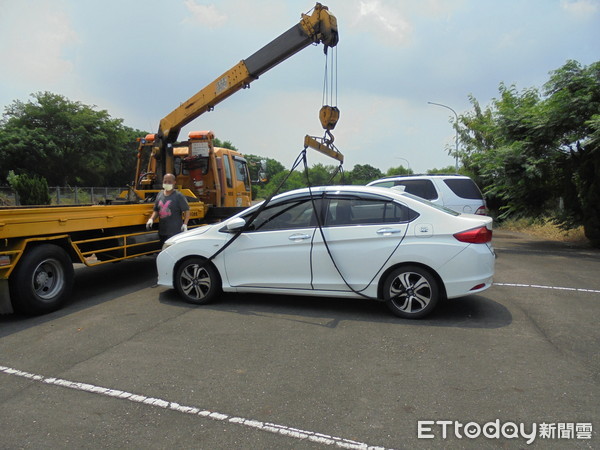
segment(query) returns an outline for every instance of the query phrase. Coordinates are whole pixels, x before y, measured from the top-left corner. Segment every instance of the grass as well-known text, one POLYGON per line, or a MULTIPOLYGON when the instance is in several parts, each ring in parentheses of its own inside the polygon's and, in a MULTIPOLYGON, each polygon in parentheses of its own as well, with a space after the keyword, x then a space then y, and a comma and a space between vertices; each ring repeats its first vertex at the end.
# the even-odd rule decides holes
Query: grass
POLYGON ((585 245, 589 240, 585 237, 583 227, 579 227, 568 230, 564 230, 560 228, 555 224, 549 220, 544 218, 526 219, 513 219, 507 220, 501 223, 498 228, 502 230, 512 231, 516 231, 549 240, 585 245))

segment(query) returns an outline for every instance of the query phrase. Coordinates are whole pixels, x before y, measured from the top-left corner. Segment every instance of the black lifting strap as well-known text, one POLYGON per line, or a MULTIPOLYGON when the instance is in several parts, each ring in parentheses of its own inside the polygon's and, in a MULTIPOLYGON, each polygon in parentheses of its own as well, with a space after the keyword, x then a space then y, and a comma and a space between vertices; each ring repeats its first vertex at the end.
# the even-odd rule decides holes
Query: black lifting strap
POLYGON ((340 173, 342 174, 341 179, 341 183, 339 184, 344 184, 344 177, 345 173, 343 169, 343 163, 340 163, 336 168, 334 172, 330 178, 328 182, 328 184, 331 184, 337 175, 340 173))
MULTIPOLYGON (((329 257, 334 267, 346 286, 354 293, 366 299, 377 300, 377 298, 370 297, 362 292, 368 288, 375 279, 379 273, 391 258, 404 240, 405 237, 408 230, 408 225, 403 236, 379 269, 375 273, 373 277, 365 287, 359 290, 356 289, 351 286, 344 276, 335 260, 325 236, 323 229, 323 226, 320 214, 318 212, 314 199, 315 197, 312 192, 307 163, 304 157, 304 167, 311 200, 315 213, 320 234, 329 257)), ((343 170, 341 163, 337 170, 343 170)), ((395 297, 399 297, 402 293, 398 293, 395 297)))

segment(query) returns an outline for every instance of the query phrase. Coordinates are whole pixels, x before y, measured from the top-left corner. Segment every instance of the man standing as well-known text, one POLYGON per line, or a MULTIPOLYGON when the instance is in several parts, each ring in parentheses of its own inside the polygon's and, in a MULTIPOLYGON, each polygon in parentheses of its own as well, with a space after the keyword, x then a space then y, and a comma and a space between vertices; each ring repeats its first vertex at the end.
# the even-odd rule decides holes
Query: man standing
POLYGON ((187 231, 187 226, 190 216, 190 211, 188 203, 184 195, 174 189, 176 178, 173 174, 168 173, 163 176, 163 191, 159 192, 155 201, 153 213, 147 222, 146 229, 150 230, 156 218, 160 218, 159 223, 159 236, 161 245, 169 238, 180 232, 187 231))

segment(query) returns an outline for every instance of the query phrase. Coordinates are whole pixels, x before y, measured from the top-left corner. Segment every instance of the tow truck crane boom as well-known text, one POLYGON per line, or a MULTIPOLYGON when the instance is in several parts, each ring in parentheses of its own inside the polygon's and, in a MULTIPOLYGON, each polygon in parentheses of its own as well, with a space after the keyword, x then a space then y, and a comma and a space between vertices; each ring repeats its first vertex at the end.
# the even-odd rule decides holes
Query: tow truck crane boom
MULTIPOLYGON (((326 6, 317 2, 311 14, 302 14, 300 22, 253 54, 230 69, 216 79, 174 110, 160 121, 155 148, 158 152, 163 153, 168 146, 177 140, 181 128, 202 114, 213 109, 219 103, 241 89, 249 87, 249 84, 270 69, 306 47, 313 43, 321 43, 325 46, 324 51, 338 44, 338 31, 336 17, 331 14, 326 6)), ((165 162, 169 155, 161 160, 165 162)), ((163 166, 163 173, 167 168, 163 166)))

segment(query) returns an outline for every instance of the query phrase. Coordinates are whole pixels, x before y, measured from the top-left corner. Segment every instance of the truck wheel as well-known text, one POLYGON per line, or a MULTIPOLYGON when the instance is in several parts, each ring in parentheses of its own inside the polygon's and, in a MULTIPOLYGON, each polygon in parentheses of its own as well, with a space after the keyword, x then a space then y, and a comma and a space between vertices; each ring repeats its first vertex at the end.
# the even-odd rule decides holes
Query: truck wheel
POLYGON ((10 292, 14 310, 21 313, 36 315, 48 313, 60 308, 71 292, 74 279, 74 271, 72 263, 68 255, 61 247, 51 244, 44 244, 32 248, 25 252, 10 278, 10 292))

